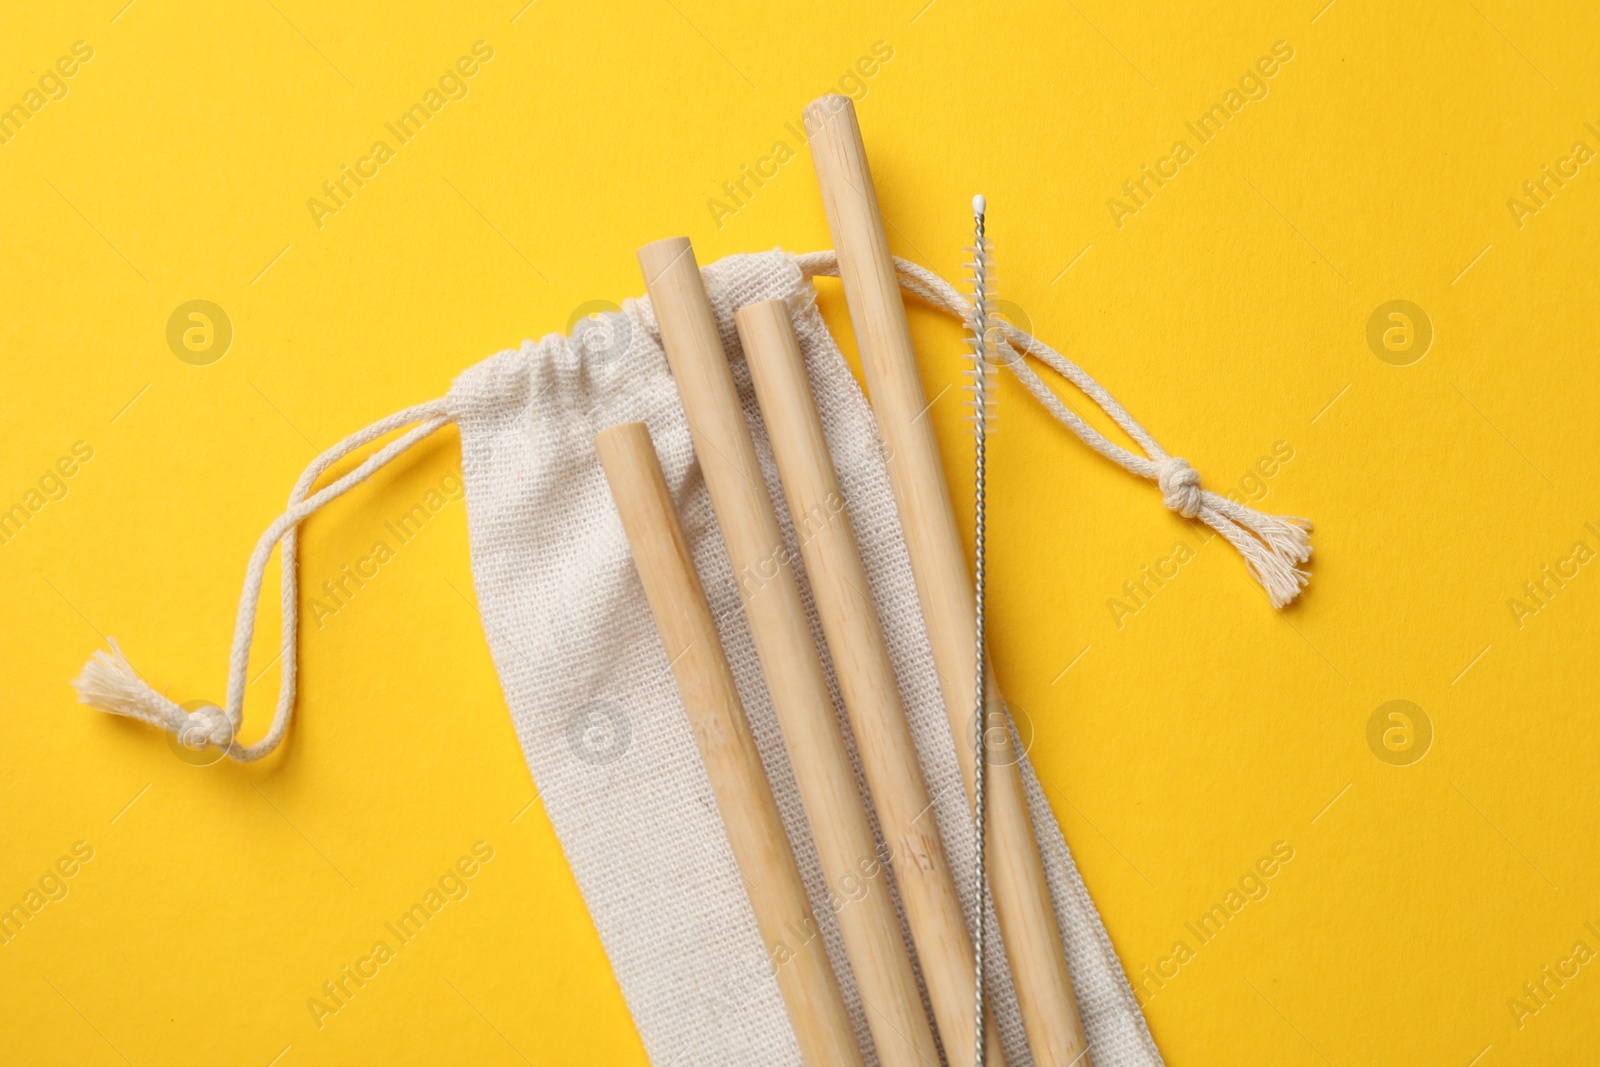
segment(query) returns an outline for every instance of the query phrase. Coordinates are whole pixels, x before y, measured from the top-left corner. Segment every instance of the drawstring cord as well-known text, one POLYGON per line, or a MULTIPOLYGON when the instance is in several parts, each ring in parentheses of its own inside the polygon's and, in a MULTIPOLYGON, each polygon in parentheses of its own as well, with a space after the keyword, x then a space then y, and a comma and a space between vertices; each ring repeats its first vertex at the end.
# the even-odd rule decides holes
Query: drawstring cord
MULTIPOLYGON (((1185 459, 1168 454, 1105 388, 1070 360, 1014 325, 997 318, 990 322, 1001 331, 999 359, 1053 416, 1091 448, 1130 472, 1157 483, 1166 506, 1187 519, 1203 521, 1236 548, 1275 609, 1282 609, 1292 602, 1309 581, 1309 573, 1299 565, 1310 559, 1312 522, 1303 518, 1262 513, 1202 487, 1199 475, 1185 459), (1062 375, 1092 400, 1145 452, 1140 455, 1113 443, 1075 414, 1048 388, 1022 356, 1032 356, 1062 375)), ((967 298, 937 274, 896 256, 894 263, 901 289, 967 322, 973 310, 967 298)), ((832 250, 793 256, 803 276, 839 276, 838 259, 832 250)))
MULTIPOLYGON (((298 589, 298 536, 300 523, 454 420, 442 398, 405 409, 354 433, 316 458, 297 481, 285 512, 266 529, 251 555, 240 600, 232 647, 225 709, 207 705, 189 712, 149 686, 132 667, 115 640, 108 639, 109 650, 96 650, 74 683, 81 702, 109 713, 143 720, 175 734, 181 743, 196 749, 213 746, 241 764, 258 760, 274 751, 288 732, 297 696, 299 600, 298 589), (278 542, 282 541, 282 675, 278 704, 268 733, 248 747, 238 742, 256 613, 267 563, 278 542), (313 494, 315 481, 335 463, 379 438, 408 426, 413 428, 371 455, 354 469, 313 494)), ((1000 359, 1039 402, 1089 447, 1132 473, 1158 483, 1165 505, 1187 519, 1200 519, 1234 545, 1276 609, 1287 606, 1306 584, 1310 575, 1300 566, 1311 557, 1310 521, 1261 513, 1202 487, 1198 473, 1182 458, 1169 455, 1103 387, 1074 363, 1016 326, 998 319, 1000 359), (1081 420, 1040 379, 1023 356, 1037 358, 1077 386, 1138 444, 1144 456, 1120 447, 1081 420)), ((901 289, 966 321, 972 306, 960 292, 933 272, 897 257, 895 264, 901 289)), ((827 251, 792 257, 803 276, 839 276, 836 253, 827 251)))
POLYGON ((152 688, 134 670, 114 639, 107 639, 111 651, 97 650, 74 682, 80 701, 106 712, 142 720, 174 733, 185 746, 198 749, 213 745, 241 764, 261 759, 276 749, 286 734, 293 715, 297 689, 298 581, 298 535, 301 522, 452 421, 443 398, 404 409, 347 437, 315 459, 296 483, 286 511, 265 530, 250 558, 239 605, 232 648, 225 710, 208 706, 189 712, 152 688), (256 613, 267 563, 278 541, 282 540, 282 676, 278 706, 267 735, 251 746, 238 743, 256 613), (366 459, 353 470, 312 494, 312 486, 328 468, 353 452, 394 431, 413 424, 419 424, 366 459))

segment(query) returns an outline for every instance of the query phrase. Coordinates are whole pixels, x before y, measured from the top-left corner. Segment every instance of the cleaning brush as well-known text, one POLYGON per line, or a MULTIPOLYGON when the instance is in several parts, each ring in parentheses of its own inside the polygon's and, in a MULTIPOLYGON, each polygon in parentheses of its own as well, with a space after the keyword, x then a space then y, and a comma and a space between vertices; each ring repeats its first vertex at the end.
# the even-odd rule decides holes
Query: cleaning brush
POLYGON ((986 541, 986 443, 992 399, 995 393, 988 339, 988 313, 990 273, 989 249, 985 231, 986 199, 981 193, 973 198, 974 243, 971 249, 972 313, 968 324, 971 345, 970 368, 975 446, 975 538, 974 569, 976 656, 974 720, 975 921, 974 926, 976 1014, 975 1066, 984 1067, 986 1062, 985 1025, 985 917, 988 892, 986 863, 987 669, 985 633, 986 541))

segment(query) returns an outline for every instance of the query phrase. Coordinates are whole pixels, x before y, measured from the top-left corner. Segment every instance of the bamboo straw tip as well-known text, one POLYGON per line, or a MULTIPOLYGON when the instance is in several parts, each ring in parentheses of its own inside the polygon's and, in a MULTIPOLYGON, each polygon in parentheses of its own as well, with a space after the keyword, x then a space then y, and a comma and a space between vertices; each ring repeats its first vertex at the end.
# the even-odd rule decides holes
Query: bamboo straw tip
POLYGON ((751 303, 740 308, 735 314, 735 322, 737 326, 759 323, 763 320, 773 320, 788 317, 788 304, 783 298, 772 298, 751 303))
POLYGON ((642 422, 624 422, 603 429, 595 435, 594 442, 597 449, 603 453, 616 449, 635 447, 640 443, 650 446, 651 439, 647 425, 642 422))
POLYGON ((832 120, 839 116, 848 116, 845 121, 855 123, 854 105, 850 98, 840 94, 827 94, 814 100, 803 109, 802 118, 808 136, 812 136, 824 130, 832 120))
POLYGON ((636 255, 649 283, 657 279, 681 260, 685 260, 694 269, 698 269, 689 237, 680 236, 666 238, 649 243, 638 248, 636 255))

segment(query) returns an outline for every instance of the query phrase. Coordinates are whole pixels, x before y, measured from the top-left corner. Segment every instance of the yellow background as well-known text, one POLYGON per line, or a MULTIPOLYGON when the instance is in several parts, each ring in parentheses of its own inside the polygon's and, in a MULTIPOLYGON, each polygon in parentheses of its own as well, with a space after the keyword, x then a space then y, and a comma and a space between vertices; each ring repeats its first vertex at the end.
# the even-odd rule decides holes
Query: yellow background
MULTIPOLYGON (((1136 981, 1279 840, 1295 859, 1147 1003, 1148 1022, 1171 1064, 1553 1064, 1591 1061, 1600 1028, 1600 967, 1591 962, 1520 1026, 1507 1003, 1600 926, 1593 561, 1520 627, 1507 602, 1600 525, 1595 326, 1600 174, 1591 162, 1520 228, 1506 202, 1600 124, 1599 14, 1505 0, 1167 5, 811 2, 778 8, 705 2, 418 4, 101 2, 23 6, 0 35, 0 105, 18 100, 80 39, 95 55, 0 151, 0 290, 5 294, 0 507, 17 503, 80 440, 94 455, 1 551, 0 905, 17 901, 79 840, 95 855, 0 954, 0 1029, 7 1063, 643 1063, 642 1049, 518 750, 473 604, 464 505, 453 502, 336 616, 305 625, 300 710, 285 749, 260 765, 186 766, 154 730, 79 707, 68 683, 107 634, 174 700, 221 699, 240 579, 250 549, 316 451, 388 412, 443 393, 456 372, 494 351, 565 327, 576 307, 639 293, 635 246, 687 232, 704 263, 733 251, 824 248, 826 227, 804 150, 720 226, 706 203, 770 147, 879 40, 894 57, 854 87, 896 253, 958 277, 973 191, 989 194, 1001 294, 1222 491, 1284 441, 1262 507, 1317 521, 1313 585, 1296 607, 1275 615, 1227 545, 1211 541, 1120 628, 1106 602, 1198 529, 1161 508, 1157 491, 1088 453, 1007 381, 993 450, 992 621, 1000 680, 1034 733, 1032 756, 1130 977, 1136 981), (305 1004, 479 840, 496 850, 470 889, 319 1031, 305 1004), (306 204, 480 39, 495 55, 423 132, 319 229, 306 204), (1156 160, 1278 40, 1295 51, 1252 102, 1119 229, 1106 202, 1156 160), (215 301, 233 323, 231 350, 207 367, 180 362, 165 341, 169 314, 190 299, 215 301), (1368 349, 1367 319, 1392 298, 1419 304, 1435 330, 1424 359, 1393 367, 1368 349), (1396 767, 1368 747, 1367 720, 1392 698, 1419 705, 1434 735, 1422 760, 1396 767)), ((460 462, 451 431, 309 523, 303 563, 307 590, 339 571, 460 462)), ((278 683, 276 601, 262 609, 244 732, 264 732, 278 683)), ((914 309, 931 396, 960 369, 956 326, 914 309)), ((961 408, 952 392, 932 408, 959 501, 971 498, 961 408)), ((824 309, 852 353, 839 289, 823 282, 824 309)))

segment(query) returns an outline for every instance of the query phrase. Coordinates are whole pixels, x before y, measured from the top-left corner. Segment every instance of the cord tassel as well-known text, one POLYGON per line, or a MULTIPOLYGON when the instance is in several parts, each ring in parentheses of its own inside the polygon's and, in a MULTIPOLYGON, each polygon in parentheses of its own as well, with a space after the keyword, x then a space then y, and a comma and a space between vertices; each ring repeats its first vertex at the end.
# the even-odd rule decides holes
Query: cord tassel
POLYGON ((153 689, 137 674, 114 639, 108 639, 110 651, 96 650, 73 683, 81 702, 104 712, 140 720, 173 733, 188 747, 198 749, 211 745, 228 750, 234 735, 233 726, 220 709, 210 705, 189 712, 153 689))
POLYGON ((292 490, 288 509, 265 530, 251 555, 240 600, 229 667, 226 709, 206 705, 190 713, 150 687, 133 668, 114 639, 107 638, 111 651, 95 650, 74 683, 81 702, 104 712, 137 719, 173 733, 184 746, 198 750, 210 744, 241 764, 258 760, 275 750, 287 732, 296 704, 298 656, 298 533, 301 522, 452 421, 443 399, 409 407, 356 432, 315 459, 292 490), (248 746, 237 743, 257 611, 268 557, 282 543, 282 643, 280 653, 282 677, 277 710, 264 738, 248 746), (405 433, 366 457, 357 467, 322 488, 313 490, 320 476, 341 459, 387 435, 410 426, 405 433))
MULTIPOLYGON (((990 334, 998 333, 995 356, 1047 410, 1092 449, 1130 472, 1155 482, 1162 491, 1164 505, 1186 518, 1202 521, 1226 539, 1240 553, 1252 578, 1261 585, 1275 610, 1289 606, 1309 581, 1310 574, 1303 566, 1311 557, 1313 524, 1305 518, 1262 513, 1202 487, 1198 473, 1182 458, 1169 455, 1105 388, 1073 362, 1034 337, 1002 319, 990 320, 990 334), (1074 413, 1042 381, 1024 356, 1031 356, 1059 373, 1097 404, 1143 450, 1143 456, 1113 443, 1074 413)), ((894 261, 901 289, 970 323, 973 312, 972 303, 939 275, 897 256, 894 261)), ((839 276, 838 259, 833 250, 794 256, 795 264, 804 276, 839 276)))

